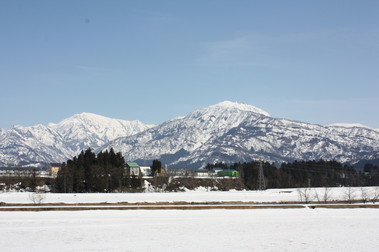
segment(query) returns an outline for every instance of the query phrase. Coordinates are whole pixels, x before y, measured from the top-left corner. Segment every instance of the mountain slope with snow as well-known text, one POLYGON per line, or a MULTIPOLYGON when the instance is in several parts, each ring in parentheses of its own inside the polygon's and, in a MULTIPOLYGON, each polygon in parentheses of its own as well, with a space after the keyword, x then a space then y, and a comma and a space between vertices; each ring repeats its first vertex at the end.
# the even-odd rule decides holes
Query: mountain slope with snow
POLYGON ((317 125, 284 119, 273 118, 266 111, 247 104, 225 101, 193 112, 183 117, 176 117, 157 126, 146 125, 138 121, 127 121, 108 118, 94 114, 86 113, 77 114, 58 123, 28 127, 16 126, 8 130, 0 129, 0 166, 15 165, 22 163, 45 162, 62 162, 77 155, 82 150, 89 148, 99 151, 110 147, 122 152, 126 160, 146 160, 145 165, 153 159, 160 159, 171 167, 186 168, 198 168, 203 166, 207 163, 221 162, 240 162, 261 159, 278 163, 285 161, 323 159, 354 163, 363 159, 367 160, 379 158, 379 130, 356 124, 336 124, 328 126, 317 125))
POLYGON ((283 119, 272 118, 267 112, 249 105, 229 102, 223 102, 218 104, 196 111, 184 117, 169 121, 149 130, 130 137, 116 139, 102 148, 108 148, 112 147, 116 150, 122 152, 127 160, 149 160, 158 158, 173 167, 201 167, 208 163, 249 161, 255 159, 261 159, 279 163, 284 161, 318 159, 334 159, 341 162, 355 162, 363 158, 368 159, 375 158, 379 152, 379 132, 365 127, 342 127, 333 126, 327 127, 283 119))
POLYGON ((15 126, 8 130, 0 130, 0 166, 39 162, 45 163, 52 162, 62 162, 77 155, 80 151, 89 148, 96 149, 110 141, 120 137, 124 137, 138 133, 152 127, 152 125, 146 125, 138 121, 129 121, 114 119, 88 113, 84 113, 75 115, 56 124, 52 123, 48 125, 38 125, 29 127, 15 126))
POLYGON ((60 134, 65 142, 69 147, 77 152, 84 149, 89 148, 87 147, 95 148, 99 147, 117 138, 133 135, 154 126, 152 125, 146 125, 139 121, 128 121, 110 118, 90 113, 81 113, 64 120, 57 124, 50 124, 47 126, 60 134))
POLYGON ((167 154, 174 154, 181 151, 192 152, 198 149, 206 143, 213 137, 220 137, 230 129, 239 125, 244 120, 249 117, 255 117, 268 116, 267 112, 252 106, 245 104, 226 102, 221 103, 198 110, 184 117, 178 118, 164 123, 155 128, 153 128, 139 134, 126 138, 120 138, 109 143, 106 147, 112 147, 123 153, 128 160, 158 158, 162 155, 167 154))
POLYGON ((206 145, 191 155, 190 160, 197 160, 202 164, 206 159, 212 162, 221 161, 227 156, 231 162, 247 161, 261 159, 279 163, 284 161, 303 160, 316 160, 320 159, 329 160, 336 160, 340 162, 355 163, 363 158, 368 159, 374 159, 379 153, 379 134, 375 131, 363 128, 343 132, 333 128, 281 119, 269 118, 260 118, 257 120, 250 118, 242 123, 237 127, 232 129, 221 137, 215 138, 206 145))

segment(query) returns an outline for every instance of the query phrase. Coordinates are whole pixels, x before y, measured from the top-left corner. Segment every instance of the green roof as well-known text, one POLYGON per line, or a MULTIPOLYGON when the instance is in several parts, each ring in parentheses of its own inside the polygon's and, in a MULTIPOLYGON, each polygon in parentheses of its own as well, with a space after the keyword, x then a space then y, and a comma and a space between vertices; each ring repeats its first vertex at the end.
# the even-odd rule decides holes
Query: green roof
POLYGON ((126 162, 127 165, 131 168, 139 168, 140 166, 135 162, 126 162))

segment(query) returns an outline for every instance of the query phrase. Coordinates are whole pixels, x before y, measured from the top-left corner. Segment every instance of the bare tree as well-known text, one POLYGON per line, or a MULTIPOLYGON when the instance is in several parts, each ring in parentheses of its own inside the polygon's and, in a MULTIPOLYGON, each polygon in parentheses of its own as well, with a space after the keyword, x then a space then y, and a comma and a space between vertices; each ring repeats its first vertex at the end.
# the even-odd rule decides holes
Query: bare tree
POLYGON ((377 188, 373 189, 372 193, 370 195, 370 200, 374 205, 379 199, 379 187, 375 187, 377 188))
POLYGON ((361 199, 364 204, 370 199, 369 193, 367 189, 368 188, 361 187, 360 190, 361 199))
POLYGON ((315 198, 317 199, 318 203, 322 203, 322 199, 320 194, 319 194, 317 189, 315 187, 314 192, 315 198))
POLYGON ((345 200, 349 203, 351 204, 355 197, 355 191, 352 187, 348 186, 348 188, 347 186, 344 192, 345 200))
POLYGON ((311 196, 311 192, 312 192, 311 188, 307 187, 305 188, 298 188, 297 190, 299 197, 299 199, 302 203, 303 202, 307 204, 311 202, 313 198, 311 196))
POLYGON ((32 194, 29 195, 29 199, 35 204, 39 205, 45 200, 46 196, 44 192, 42 191, 37 190, 37 191, 32 193, 32 194))
POLYGON ((330 200, 331 196, 331 189, 327 187, 324 187, 324 191, 323 192, 319 194, 317 190, 315 189, 314 188, 315 196, 315 197, 319 203, 323 203, 325 204, 330 200))

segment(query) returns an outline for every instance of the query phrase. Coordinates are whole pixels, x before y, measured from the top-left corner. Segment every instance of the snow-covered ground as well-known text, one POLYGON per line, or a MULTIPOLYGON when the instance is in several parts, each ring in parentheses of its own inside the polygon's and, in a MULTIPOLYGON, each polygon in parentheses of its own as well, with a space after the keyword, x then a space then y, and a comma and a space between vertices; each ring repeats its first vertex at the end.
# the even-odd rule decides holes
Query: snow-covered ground
POLYGON ((317 209, 303 208, 301 209, 270 209, 236 210, 138 210, 118 211, 114 210, 88 211, 27 212, 0 212, 0 247, 2 251, 139 251, 229 251, 365 251, 378 251, 379 243, 379 209, 317 209))
MULTIPOLYGON (((379 243, 379 209, 360 208, 354 209, 327 209, 319 208, 313 209, 307 207, 296 209, 267 209, 227 210, 223 209, 201 210, 88 210, 79 211, 0 212, 0 251, 156 251, 302 251, 377 251, 379 243)), ((228 202, 232 201, 251 202, 282 202, 299 201, 298 189, 272 189, 264 191, 231 191, 227 192, 209 191, 205 188, 199 188, 197 191, 170 193, 59 194, 49 193, 43 194, 43 203, 96 203, 107 202, 111 203, 122 202, 228 202)), ((11 203, 32 203, 32 193, 2 192, 0 196, 0 202, 11 203)), ((328 200, 344 200, 350 188, 330 188, 328 200)), ((359 200, 363 192, 372 195, 379 190, 375 187, 351 188, 350 195, 359 200)), ((311 197, 324 195, 325 188, 311 188, 311 197)))
MULTIPOLYGON (((133 203, 138 202, 205 202, 230 201, 253 202, 261 203, 274 202, 284 202, 299 201, 299 194, 297 189, 271 189, 263 191, 209 191, 205 188, 200 188, 195 191, 168 193, 95 193, 73 194, 68 194, 48 193, 44 194, 43 203, 99 203, 106 202, 110 203, 125 202, 133 203)), ((349 193, 353 199, 360 200, 362 197, 362 192, 367 193, 368 197, 373 197, 375 193, 379 193, 379 187, 348 188, 340 187, 328 188, 328 197, 329 201, 336 200, 346 200, 349 193)), ((32 203, 31 198, 32 193, 2 192, 0 195, 0 202, 9 203, 32 203)), ((310 191, 310 197, 317 201, 316 197, 316 191, 320 198, 325 194, 325 188, 312 188, 310 191)))

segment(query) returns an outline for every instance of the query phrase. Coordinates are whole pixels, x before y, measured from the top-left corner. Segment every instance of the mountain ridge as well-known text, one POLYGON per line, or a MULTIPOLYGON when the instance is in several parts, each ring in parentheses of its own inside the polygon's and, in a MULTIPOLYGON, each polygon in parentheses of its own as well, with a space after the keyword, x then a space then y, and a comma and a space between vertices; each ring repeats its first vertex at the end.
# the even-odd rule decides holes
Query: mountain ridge
POLYGON ((371 159, 379 157, 379 131, 363 125, 353 124, 336 124, 325 126, 279 118, 271 117, 269 113, 261 109, 248 104, 225 101, 192 112, 185 116, 177 117, 157 125, 146 125, 139 121, 129 121, 109 118, 99 115, 85 112, 76 114, 57 123, 50 123, 46 125, 39 124, 27 127, 15 126, 8 130, 0 129, 0 166, 31 162, 62 162, 75 156, 83 149, 91 148, 98 151, 113 148, 117 151, 121 151, 127 160, 134 160, 149 161, 156 158, 161 159, 170 166, 180 168, 184 167, 197 168, 204 166, 207 162, 240 162, 261 159, 277 163, 295 160, 321 159, 333 159, 343 162, 355 162, 361 159, 371 159))
POLYGON ((341 128, 337 127, 330 127, 285 119, 271 118, 268 113, 260 113, 264 110, 246 109, 240 109, 236 103, 234 107, 224 103, 214 105, 192 112, 186 116, 173 121, 166 122, 156 127, 132 136, 116 139, 101 148, 113 148, 123 153, 126 159, 133 160, 138 159, 142 161, 157 158, 167 160, 168 165, 180 167, 203 167, 206 163, 223 162, 231 162, 250 161, 254 159, 261 159, 278 163, 297 159, 301 160, 314 159, 335 159, 342 162, 354 162, 362 158, 371 158, 378 154, 379 146, 379 134, 375 130, 364 127, 341 128))
POLYGON ((89 148, 95 149, 109 141, 119 137, 137 133, 156 125, 146 125, 139 121, 129 121, 109 118, 91 113, 76 114, 57 123, 49 123, 48 125, 38 124, 34 126, 25 127, 17 125, 8 130, 2 129, 0 132, 0 165, 4 166, 11 165, 18 165, 18 163, 37 162, 47 163, 52 162, 62 162, 77 155, 81 150, 89 148))

